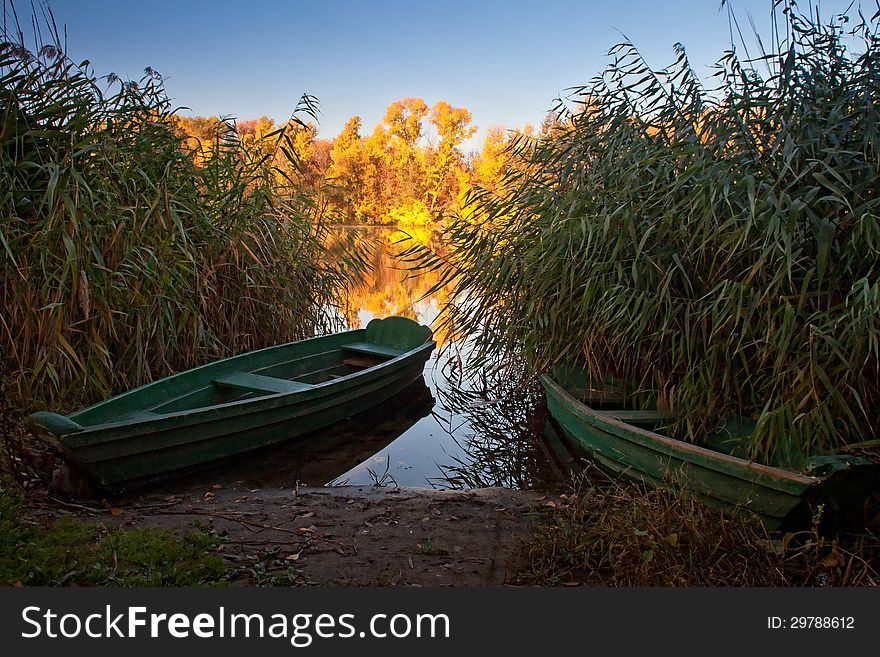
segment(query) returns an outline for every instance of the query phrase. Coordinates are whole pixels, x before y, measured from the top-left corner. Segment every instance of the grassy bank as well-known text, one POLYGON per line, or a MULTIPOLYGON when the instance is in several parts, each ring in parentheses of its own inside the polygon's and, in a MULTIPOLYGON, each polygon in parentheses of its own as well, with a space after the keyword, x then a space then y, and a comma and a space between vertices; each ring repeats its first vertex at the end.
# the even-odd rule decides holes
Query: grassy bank
POLYGON ((52 522, 41 524, 28 520, 22 510, 23 500, 15 483, 3 478, 0 482, 0 585, 19 586, 188 586, 218 585, 226 582, 226 568, 216 552, 219 540, 208 533, 192 532, 180 535, 168 530, 111 528, 62 515, 52 522))

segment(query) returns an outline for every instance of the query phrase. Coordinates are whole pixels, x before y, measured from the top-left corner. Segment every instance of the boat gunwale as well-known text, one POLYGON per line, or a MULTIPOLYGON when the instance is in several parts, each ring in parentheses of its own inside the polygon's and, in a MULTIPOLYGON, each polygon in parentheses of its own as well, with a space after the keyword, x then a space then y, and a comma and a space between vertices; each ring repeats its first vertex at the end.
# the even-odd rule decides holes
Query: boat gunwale
MULTIPOLYGON (((653 449, 653 444, 664 447, 667 456, 676 457, 695 466, 707 468, 728 476, 738 476, 734 473, 726 472, 714 465, 726 465, 739 471, 745 470, 773 479, 811 486, 822 482, 824 478, 797 472, 745 459, 666 436, 625 422, 604 414, 575 397, 549 375, 544 375, 540 378, 547 389, 548 384, 573 411, 581 411, 597 424, 599 429, 605 430, 603 424, 631 432, 652 444, 639 444, 644 448, 653 449), (708 463, 695 463, 693 456, 701 456, 708 459, 708 463)), ((767 482, 751 482, 757 485, 767 486, 767 482)), ((614 435, 618 440, 628 440, 622 436, 614 435)))
MULTIPOLYGON (((118 468, 114 476, 107 478, 105 467, 109 460, 80 461, 76 462, 83 472, 87 472, 103 486, 118 492, 122 492, 131 488, 141 486, 168 476, 176 476, 189 470, 251 452, 254 448, 249 448, 244 451, 229 454, 198 463, 190 463, 174 469, 156 472, 142 476, 140 468, 136 476, 124 475, 120 476, 118 468)), ((402 389, 406 389, 415 382, 421 380, 421 384, 430 394, 430 390, 422 377, 415 377, 411 383, 403 385, 402 389)), ((257 451, 291 439, 286 438, 279 441, 273 441, 256 447, 257 451)), ((430 413, 430 409, 435 401, 432 395, 429 402, 425 400, 428 407, 424 415, 413 421, 413 424, 430 413)), ((121 457, 120 461, 141 456, 147 456, 149 452, 134 454, 121 457)), ((320 427, 307 430, 301 433, 297 432, 296 437, 316 431, 321 431, 326 425, 320 427)), ((227 436, 219 436, 207 439, 207 442, 227 436)))
MULTIPOLYGON (((294 397, 305 400, 325 396, 320 393, 337 388, 412 358, 424 351, 432 352, 436 347, 435 340, 430 340, 393 358, 370 367, 341 377, 316 384, 310 384, 310 388, 295 391, 272 393, 249 398, 209 405, 167 414, 157 414, 153 417, 141 417, 123 421, 84 426, 84 430, 60 435, 61 440, 70 448, 74 449, 128 439, 142 434, 128 432, 120 436, 103 437, 93 441, 80 441, 108 430, 150 425, 151 430, 143 433, 152 433, 157 426, 161 431, 161 423, 168 422, 174 424, 182 421, 188 426, 198 426, 198 415, 218 411, 234 411, 244 408, 244 413, 233 413, 237 416, 264 411, 265 402, 276 402, 280 399, 294 397)), ((293 342, 266 348, 266 350, 289 346, 298 342, 293 342)), ((146 387, 142 386, 122 394, 126 395, 146 387)), ((308 340, 322 339, 329 336, 319 336, 308 340)), ((201 367, 206 367, 223 361, 216 361, 201 367)), ((171 376, 193 372, 192 369, 171 376)), ((119 399, 120 395, 104 401, 119 399)), ((147 385, 168 380, 165 378, 147 385)), ((355 333, 364 329, 357 330, 344 333, 355 333)), ((244 356, 258 353, 249 352, 244 356)), ((94 408, 93 406, 80 412, 94 408)), ((67 417, 74 420, 72 415, 67 417)), ((336 336, 343 334, 330 334, 336 336)))

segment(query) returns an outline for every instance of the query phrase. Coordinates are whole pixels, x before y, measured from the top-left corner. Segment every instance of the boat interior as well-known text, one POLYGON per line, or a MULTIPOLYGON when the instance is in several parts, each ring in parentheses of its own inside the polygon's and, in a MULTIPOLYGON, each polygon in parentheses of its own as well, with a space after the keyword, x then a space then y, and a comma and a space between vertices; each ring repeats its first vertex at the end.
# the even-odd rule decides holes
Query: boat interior
POLYGON ((271 359, 249 358, 247 354, 237 358, 232 358, 186 372, 167 381, 175 385, 167 385, 151 394, 152 385, 132 392, 141 393, 133 399, 130 394, 116 397, 70 417, 85 426, 110 421, 125 421, 145 419, 237 401, 282 393, 297 392, 374 367, 403 354, 406 350, 355 340, 339 344, 327 343, 323 345, 316 340, 312 349, 306 350, 297 343, 272 349, 271 359))
POLYGON ((213 378, 208 386, 155 407, 151 411, 156 414, 171 413, 207 406, 281 393, 289 393, 308 389, 318 384, 341 378, 378 365, 400 355, 402 351, 358 342, 342 345, 337 349, 289 360, 251 371, 237 371, 213 378))
POLYGON ((647 393, 633 390, 623 382, 612 380, 600 380, 590 376, 589 372, 570 366, 563 368, 558 368, 553 377, 574 397, 598 413, 642 428, 653 429, 667 425, 677 418, 674 413, 658 408, 656 394, 647 393))

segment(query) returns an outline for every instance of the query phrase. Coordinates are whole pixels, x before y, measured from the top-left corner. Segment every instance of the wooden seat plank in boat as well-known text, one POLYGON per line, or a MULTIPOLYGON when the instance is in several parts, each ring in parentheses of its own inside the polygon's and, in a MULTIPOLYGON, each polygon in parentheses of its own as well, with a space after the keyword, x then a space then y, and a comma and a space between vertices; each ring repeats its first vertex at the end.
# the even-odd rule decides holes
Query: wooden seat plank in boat
POLYGON ((393 358, 398 356, 405 352, 405 350, 366 342, 354 342, 345 344, 341 346, 344 350, 367 355, 393 358))
POLYGON ((211 381, 217 386, 271 394, 294 392, 307 389, 313 387, 309 384, 244 372, 237 372, 211 381))

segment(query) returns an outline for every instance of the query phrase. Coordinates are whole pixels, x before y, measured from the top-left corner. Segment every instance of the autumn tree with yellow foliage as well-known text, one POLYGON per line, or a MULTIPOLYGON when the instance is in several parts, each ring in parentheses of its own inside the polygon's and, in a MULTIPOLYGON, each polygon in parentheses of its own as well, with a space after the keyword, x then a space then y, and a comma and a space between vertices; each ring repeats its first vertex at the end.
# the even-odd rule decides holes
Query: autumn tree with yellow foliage
POLYGON ((356 116, 349 119, 342 131, 333 142, 330 152, 331 163, 328 172, 329 181, 334 190, 332 198, 342 220, 353 223, 387 224, 392 223, 423 223, 437 219, 454 208, 461 182, 461 175, 469 167, 459 147, 476 132, 476 127, 470 125, 472 118, 467 108, 456 108, 442 100, 429 107, 421 97, 407 97, 389 104, 381 120, 369 135, 361 136, 362 120, 356 116))
MULTIPOLYGON (((297 180, 302 192, 326 201, 329 216, 341 223, 431 227, 445 216, 462 211, 469 189, 476 187, 495 193, 510 161, 507 151, 515 136, 534 133, 531 127, 515 132, 499 127, 490 128, 480 151, 465 156, 461 146, 476 133, 470 110, 439 100, 431 107, 420 97, 405 97, 390 104, 377 124, 367 133, 359 116, 352 116, 333 140, 319 139, 315 123, 277 125, 267 117, 233 123, 242 148, 265 148, 267 136, 283 131, 285 143, 271 155, 278 175, 297 180)), ((217 117, 182 117, 177 119, 178 128, 186 136, 196 164, 210 154, 221 119, 217 117)))

